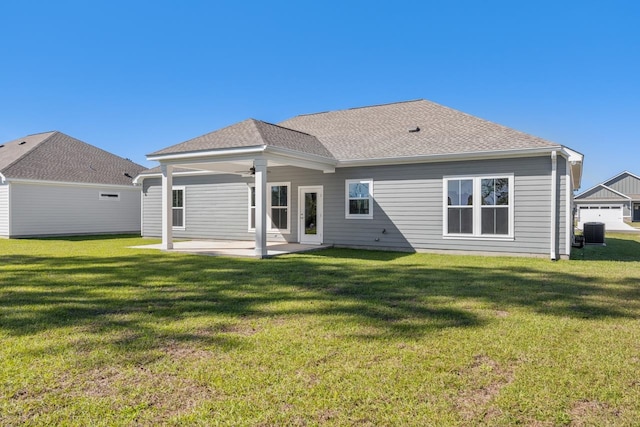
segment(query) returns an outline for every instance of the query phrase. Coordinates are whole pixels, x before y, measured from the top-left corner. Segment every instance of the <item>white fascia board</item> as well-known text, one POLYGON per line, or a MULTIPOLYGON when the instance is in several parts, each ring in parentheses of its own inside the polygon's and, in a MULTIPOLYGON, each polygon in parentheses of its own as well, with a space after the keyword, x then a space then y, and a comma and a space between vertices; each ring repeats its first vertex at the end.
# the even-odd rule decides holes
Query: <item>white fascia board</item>
POLYGON ((571 169, 572 187, 573 190, 579 189, 581 185, 584 156, 584 155, 578 152, 567 147, 562 146, 560 153, 568 162, 571 169))
POLYGON ((0 183, 5 183, 6 181, 6 180, 5 176, 1 173, 0 174, 0 183))
POLYGON ((139 189, 133 185, 102 184, 98 183, 84 183, 74 182, 52 181, 40 180, 18 179, 9 178, 5 181, 9 182, 22 184, 37 185, 62 186, 86 187, 97 188, 123 189, 134 190, 139 189))
POLYGON ((563 146, 561 150, 560 150, 562 155, 567 158, 570 162, 583 162, 584 158, 583 154, 569 148, 563 146))
MULTIPOLYGON (((214 171, 202 170, 194 170, 192 171, 181 171, 172 173, 173 176, 179 176, 200 175, 210 175, 218 173, 214 171)), ((133 181, 134 185, 140 185, 145 178, 159 177, 163 176, 161 172, 156 172, 152 173, 141 174, 135 177, 133 181)))
POLYGON ((550 147, 546 148, 526 149, 476 152, 430 155, 413 156, 369 159, 363 159, 345 160, 339 161, 337 167, 379 166, 384 165, 388 165, 418 163, 426 163, 447 162, 469 160, 481 160, 522 157, 547 156, 551 152, 560 150, 560 147, 550 147))
POLYGON ((157 161, 168 164, 178 164, 182 161, 187 160, 194 160, 200 162, 210 160, 217 160, 217 158, 241 155, 263 153, 266 147, 265 145, 256 146, 243 147, 201 151, 174 153, 153 155, 147 155, 147 160, 153 161, 157 161))

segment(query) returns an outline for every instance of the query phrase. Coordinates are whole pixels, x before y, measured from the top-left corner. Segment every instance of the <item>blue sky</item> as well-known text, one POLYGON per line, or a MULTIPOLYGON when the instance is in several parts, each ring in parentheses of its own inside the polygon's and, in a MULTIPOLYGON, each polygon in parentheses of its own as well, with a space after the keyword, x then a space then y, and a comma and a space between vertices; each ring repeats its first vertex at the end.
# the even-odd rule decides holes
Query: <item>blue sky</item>
POLYGON ((625 169, 640 174, 640 1, 542 1, 528 2, 487 0, 417 1, 225 1, 22 1, 4 1, 0 6, 0 142, 55 129, 150 167, 145 154, 250 117, 272 122, 307 113, 423 98, 568 146, 585 154, 583 190, 625 169))

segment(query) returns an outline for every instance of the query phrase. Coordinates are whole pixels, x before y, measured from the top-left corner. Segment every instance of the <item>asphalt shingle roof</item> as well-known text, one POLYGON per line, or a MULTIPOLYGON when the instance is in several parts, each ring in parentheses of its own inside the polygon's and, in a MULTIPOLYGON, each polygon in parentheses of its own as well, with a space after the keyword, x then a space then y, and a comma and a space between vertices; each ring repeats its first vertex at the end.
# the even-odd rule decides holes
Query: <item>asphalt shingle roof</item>
POLYGON ((279 125, 314 135, 338 160, 347 160, 372 159, 438 155, 522 149, 559 147, 561 145, 425 100, 417 100, 397 103, 297 116, 279 123, 279 125))
POLYGON ((419 156, 427 156, 543 148, 557 148, 561 145, 443 106, 426 100, 411 101, 297 116, 275 125, 253 119, 249 119, 156 152, 151 155, 171 154, 231 148, 269 145, 344 161, 351 160, 386 159, 419 156))
POLYGON ((276 125, 253 119, 248 119, 221 129, 166 148, 151 154, 156 155, 191 152, 230 148, 249 147, 261 146, 265 145, 287 149, 329 158, 333 158, 332 154, 320 143, 316 137, 300 131, 289 129, 276 125))
POLYGON ((132 181, 145 167, 57 131, 31 135, 2 144, 0 148, 0 171, 6 178, 64 182, 71 182, 122 185, 132 185, 132 181))

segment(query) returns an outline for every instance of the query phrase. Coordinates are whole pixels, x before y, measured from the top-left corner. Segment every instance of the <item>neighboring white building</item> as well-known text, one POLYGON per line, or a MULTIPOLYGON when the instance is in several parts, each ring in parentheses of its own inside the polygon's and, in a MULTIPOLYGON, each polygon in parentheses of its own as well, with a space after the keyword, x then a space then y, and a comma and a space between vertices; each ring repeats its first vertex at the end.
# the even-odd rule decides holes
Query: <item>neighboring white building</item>
POLYGON ((131 161, 107 152, 57 131, 26 136, 0 145, 0 236, 5 238, 56 235, 119 233, 139 233, 141 228, 140 209, 140 188, 132 184, 133 178, 146 168, 131 161))
POLYGON ((578 195, 574 199, 577 210, 577 218, 579 222, 578 228, 582 228, 583 224, 589 222, 603 222, 608 230, 625 229, 629 228, 625 223, 625 219, 634 222, 640 222, 640 176, 624 171, 578 195))

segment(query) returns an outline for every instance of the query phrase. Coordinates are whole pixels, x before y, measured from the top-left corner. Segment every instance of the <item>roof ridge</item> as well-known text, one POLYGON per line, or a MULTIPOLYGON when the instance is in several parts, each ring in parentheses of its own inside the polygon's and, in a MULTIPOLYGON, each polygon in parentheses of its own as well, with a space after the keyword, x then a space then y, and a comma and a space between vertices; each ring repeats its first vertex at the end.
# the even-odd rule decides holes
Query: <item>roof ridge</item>
MULTIPOLYGON (((19 162, 32 153, 36 151, 55 135, 62 132, 56 131, 50 131, 48 132, 44 132, 27 135, 23 137, 24 138, 28 137, 42 134, 47 133, 51 133, 50 135, 35 145, 33 149, 28 150, 9 164, 4 168, 5 173, 12 167, 19 162)), ((16 141, 22 139, 22 138, 17 138, 16 141)))
MULTIPOLYGON (((295 116, 292 118, 299 117, 317 115, 330 113, 335 112, 356 110, 360 109, 371 108, 387 106, 391 105, 408 103, 422 101, 427 101, 423 98, 419 98, 417 99, 393 102, 377 104, 365 106, 355 107, 324 111, 320 112, 301 114, 295 116)), ((286 121, 290 119, 284 120, 286 121)))

